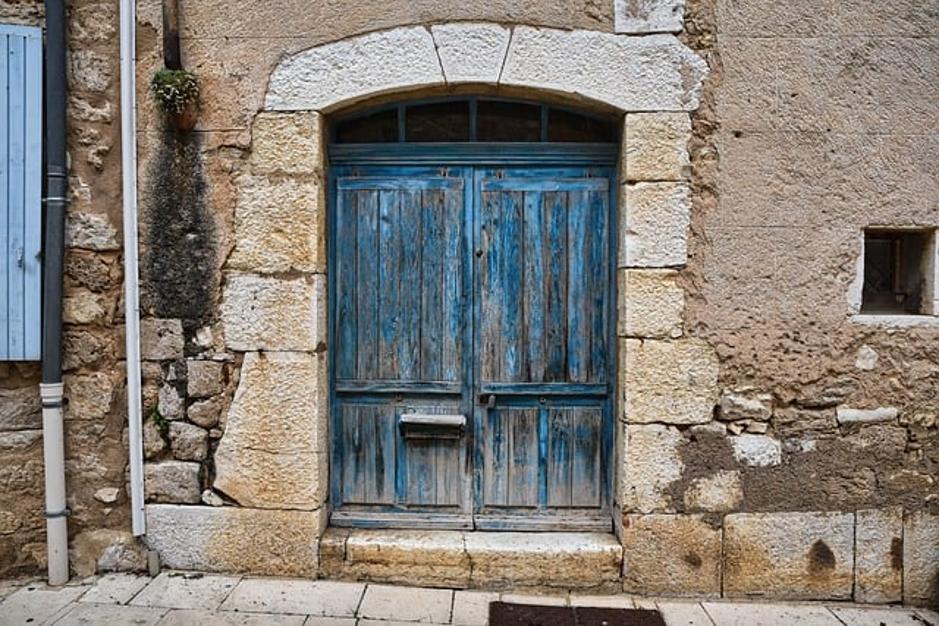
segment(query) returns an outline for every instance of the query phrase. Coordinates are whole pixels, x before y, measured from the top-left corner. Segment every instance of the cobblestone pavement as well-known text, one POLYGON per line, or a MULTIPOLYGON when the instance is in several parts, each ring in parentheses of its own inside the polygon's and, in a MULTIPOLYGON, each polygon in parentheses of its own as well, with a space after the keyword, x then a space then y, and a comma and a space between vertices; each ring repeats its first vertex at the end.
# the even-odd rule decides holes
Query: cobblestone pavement
POLYGON ((402 587, 376 584, 261 578, 184 572, 165 572, 154 578, 130 574, 113 574, 76 581, 62 588, 50 588, 40 582, 0 581, 0 624, 112 625, 285 626, 412 626, 416 623, 478 626, 486 624, 488 602, 497 600, 533 603, 584 606, 658 608, 670 626, 939 626, 938 613, 920 609, 827 603, 754 603, 642 598, 625 595, 590 596, 573 593, 539 596, 505 593, 402 587))

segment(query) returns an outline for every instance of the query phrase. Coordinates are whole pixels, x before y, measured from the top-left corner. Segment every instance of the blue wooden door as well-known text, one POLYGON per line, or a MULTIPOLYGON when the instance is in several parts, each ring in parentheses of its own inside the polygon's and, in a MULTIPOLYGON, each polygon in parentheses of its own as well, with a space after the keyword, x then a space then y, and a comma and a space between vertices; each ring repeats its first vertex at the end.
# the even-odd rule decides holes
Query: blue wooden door
POLYGON ((609 387, 612 276, 610 239, 612 172, 607 168, 535 168, 344 166, 333 171, 333 260, 332 264, 333 392, 332 520, 334 524, 539 529, 610 528, 609 463, 612 434, 609 387))
POLYGON ((478 259, 476 269, 476 375, 477 387, 476 460, 476 526, 483 528, 609 528, 608 490, 611 431, 609 397, 612 275, 610 237, 612 174, 608 169, 478 169, 475 176, 476 239, 478 259))

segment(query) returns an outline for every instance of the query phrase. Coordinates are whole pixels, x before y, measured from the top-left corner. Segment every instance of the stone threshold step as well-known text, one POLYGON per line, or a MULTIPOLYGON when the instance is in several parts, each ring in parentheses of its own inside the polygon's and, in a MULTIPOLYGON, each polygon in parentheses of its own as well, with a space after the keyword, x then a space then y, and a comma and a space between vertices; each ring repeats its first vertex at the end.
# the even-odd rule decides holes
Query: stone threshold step
POLYGON ((621 592, 622 546, 613 534, 573 532, 498 532, 439 530, 385 530, 329 528, 320 541, 320 571, 322 578, 393 583, 422 586, 491 589, 573 589, 621 592))

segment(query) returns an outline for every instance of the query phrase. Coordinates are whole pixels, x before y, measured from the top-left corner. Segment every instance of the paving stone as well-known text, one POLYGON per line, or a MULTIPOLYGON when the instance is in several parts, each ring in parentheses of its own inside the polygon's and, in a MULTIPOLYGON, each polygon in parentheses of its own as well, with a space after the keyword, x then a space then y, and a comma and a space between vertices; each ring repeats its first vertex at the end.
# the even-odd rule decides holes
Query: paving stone
POLYGON ((97 626, 101 625, 114 626, 145 626, 157 624, 167 612, 167 608, 159 608, 128 606, 123 606, 112 604, 79 603, 72 608, 54 623, 58 626, 97 626))
POLYGON ((366 619, 391 620, 444 624, 449 622, 453 594, 453 590, 419 588, 396 587, 380 585, 369 585, 359 608, 359 617, 366 619))
MULTIPOLYGON (((356 626, 356 624, 361 626, 365 623, 362 621, 357 622, 354 618, 320 617, 322 616, 309 616, 302 626, 356 626)), ((391 622, 378 622, 384 626, 391 626, 391 622)))
POLYGON ((714 623, 700 604, 696 602, 681 602, 657 601, 656 605, 668 625, 683 626, 714 626, 714 623))
POLYGON ((217 609, 231 592, 239 581, 239 577, 197 573, 166 572, 161 574, 139 593, 129 604, 136 606, 159 607, 182 609, 217 609))
POLYGON ((483 626, 488 622, 489 604, 499 600, 499 594, 494 592, 484 592, 457 590, 454 593, 451 622, 455 626, 483 626))
POLYGON ((632 596, 621 594, 616 595, 571 595, 569 598, 569 605, 577 607, 620 608, 635 608, 635 604, 632 596))
POLYGON ((148 576, 133 574, 114 573, 99 577, 89 590, 81 597, 80 602, 88 602, 102 604, 126 604, 142 589, 152 580, 148 576))
POLYGON ((237 586, 222 606, 222 610, 274 613, 279 614, 298 614, 340 617, 353 617, 358 606, 365 588, 365 584, 324 581, 269 579, 244 579, 237 586))
POLYGON ((306 620, 305 616, 289 615, 257 614, 238 613, 234 612, 178 609, 169 611, 159 623, 159 626, 192 626, 197 624, 201 626, 302 626, 306 620))
POLYGON ((924 626, 911 610, 903 609, 880 609, 845 607, 828 607, 843 622, 851 626, 924 626))
POLYGON ((567 595, 542 595, 515 593, 503 593, 499 601, 506 603, 529 605, 556 606, 569 606, 569 601, 567 595))
POLYGON ((41 584, 32 584, 18 590, 6 598, 0 606, 0 624, 39 624, 44 622, 76 600, 87 591, 88 587, 84 586, 69 586, 58 588, 51 588, 41 584))
POLYGON ((707 602, 702 605, 716 625, 724 626, 844 626, 826 607, 807 605, 774 605, 735 603, 711 603, 707 602))

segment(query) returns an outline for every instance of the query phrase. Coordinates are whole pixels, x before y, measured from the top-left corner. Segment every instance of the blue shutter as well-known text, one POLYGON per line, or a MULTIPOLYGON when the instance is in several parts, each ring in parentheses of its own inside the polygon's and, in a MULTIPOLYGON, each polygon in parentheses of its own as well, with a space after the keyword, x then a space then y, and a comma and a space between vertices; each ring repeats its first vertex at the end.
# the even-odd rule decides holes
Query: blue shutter
POLYGON ((41 259, 42 95, 42 33, 40 28, 0 25, 0 89, 0 229, 0 360, 39 360, 40 354, 41 313, 40 301, 41 279, 41 259))

